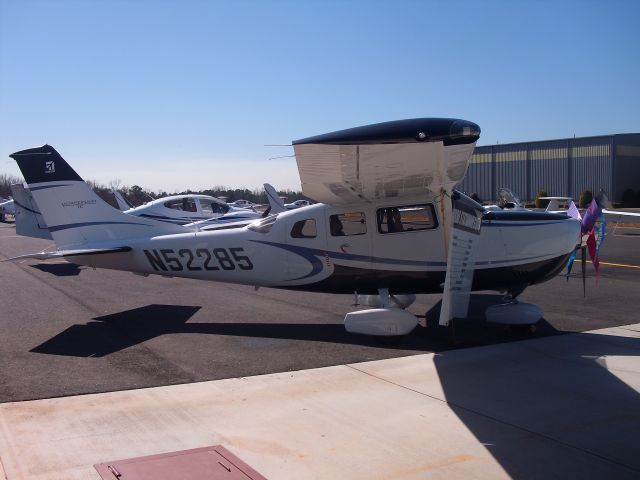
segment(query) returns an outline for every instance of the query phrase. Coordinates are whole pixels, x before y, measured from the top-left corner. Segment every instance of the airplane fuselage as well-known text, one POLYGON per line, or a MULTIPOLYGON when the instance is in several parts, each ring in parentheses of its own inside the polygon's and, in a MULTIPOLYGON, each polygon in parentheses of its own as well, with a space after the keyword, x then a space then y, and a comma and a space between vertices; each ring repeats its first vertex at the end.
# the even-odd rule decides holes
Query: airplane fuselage
MULTIPOLYGON (((437 200, 423 197, 411 200, 387 201, 376 205, 364 204, 341 208, 320 204, 282 213, 241 229, 177 234, 129 240, 130 252, 125 253, 70 257, 69 261, 101 268, 128 270, 143 274, 154 274, 271 287, 338 293, 376 293, 379 288, 388 288, 393 293, 441 293, 446 271, 446 256, 444 234, 437 200), (400 213, 404 221, 401 227, 392 223, 392 216, 400 213), (336 230, 336 221, 341 223, 342 230, 336 230)), ((483 220, 475 263, 474 290, 506 290, 516 285, 529 285, 543 281, 556 274, 563 266, 579 240, 579 223, 565 216, 535 212, 488 212, 483 220)))

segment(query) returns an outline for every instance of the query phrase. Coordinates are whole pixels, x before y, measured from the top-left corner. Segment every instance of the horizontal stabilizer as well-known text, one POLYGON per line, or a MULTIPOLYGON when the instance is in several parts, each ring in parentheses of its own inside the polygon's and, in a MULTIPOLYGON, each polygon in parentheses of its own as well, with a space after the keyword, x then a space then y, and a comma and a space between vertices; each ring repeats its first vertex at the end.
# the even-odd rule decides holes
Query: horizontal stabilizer
POLYGON ((52 239, 46 223, 40 212, 37 204, 30 191, 22 184, 15 184, 10 187, 15 200, 15 216, 16 234, 23 236, 46 239, 52 239))
POLYGON ((132 250, 132 248, 127 246, 120 246, 122 247, 104 248, 91 248, 83 249, 63 250, 47 252, 41 252, 14 257, 4 261, 9 261, 27 259, 32 259, 45 260, 61 258, 74 256, 93 255, 128 252, 132 250))

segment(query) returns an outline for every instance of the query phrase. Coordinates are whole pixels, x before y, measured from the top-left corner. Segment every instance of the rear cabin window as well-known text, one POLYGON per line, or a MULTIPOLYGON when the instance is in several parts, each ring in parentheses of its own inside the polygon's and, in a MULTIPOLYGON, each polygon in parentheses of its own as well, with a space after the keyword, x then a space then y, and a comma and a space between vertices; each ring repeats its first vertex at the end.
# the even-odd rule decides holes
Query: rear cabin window
POLYGON ((307 220, 302 220, 295 223, 292 228, 291 233, 291 238, 316 238, 317 234, 316 222, 315 219, 305 219, 307 220))
POLYGON ((366 220, 364 212, 349 212, 330 216, 330 232, 332 236, 349 236, 366 234, 366 220))
POLYGON ((194 200, 190 198, 182 198, 184 199, 179 199, 168 201, 164 203, 165 207, 172 209, 185 211, 190 212, 197 212, 197 208, 194 200))
POLYGON ((377 210, 377 219, 378 231, 383 234, 427 230, 437 228, 437 223, 433 206, 430 204, 424 204, 420 205, 412 205, 382 208, 377 210))

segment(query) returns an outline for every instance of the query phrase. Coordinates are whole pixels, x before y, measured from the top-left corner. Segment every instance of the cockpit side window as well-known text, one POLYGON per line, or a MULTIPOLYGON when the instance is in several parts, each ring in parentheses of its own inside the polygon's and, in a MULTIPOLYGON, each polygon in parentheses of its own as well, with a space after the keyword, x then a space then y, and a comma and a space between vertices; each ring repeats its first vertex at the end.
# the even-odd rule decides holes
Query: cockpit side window
POLYGON ((171 200, 164 203, 165 207, 172 209, 185 211, 188 212, 197 212, 197 209, 195 201, 193 198, 185 197, 186 198, 171 200))
POLYGON ((173 199, 175 200, 171 200, 164 203, 164 207, 177 210, 183 210, 183 204, 182 199, 173 199))
POLYGON ((197 207, 194 199, 186 197, 182 199, 183 206, 182 210, 189 212, 197 212, 197 207))
POLYGON ((292 238, 316 238, 317 234, 317 230, 316 223, 315 219, 306 219, 298 221, 294 224, 290 233, 292 238))
POLYGON ((331 215, 329 220, 330 228, 330 232, 332 236, 346 236, 366 234, 367 231, 366 226, 366 218, 364 212, 350 212, 341 214, 331 215))
POLYGON ((377 210, 377 219, 378 231, 383 234, 390 233, 408 232, 433 229, 437 228, 437 222, 433 205, 429 204, 421 204, 419 205, 412 205, 388 207, 382 208, 377 210))
POLYGON ((200 202, 202 210, 204 214, 222 214, 226 213, 229 209, 229 207, 210 200, 205 199, 201 199, 200 202))

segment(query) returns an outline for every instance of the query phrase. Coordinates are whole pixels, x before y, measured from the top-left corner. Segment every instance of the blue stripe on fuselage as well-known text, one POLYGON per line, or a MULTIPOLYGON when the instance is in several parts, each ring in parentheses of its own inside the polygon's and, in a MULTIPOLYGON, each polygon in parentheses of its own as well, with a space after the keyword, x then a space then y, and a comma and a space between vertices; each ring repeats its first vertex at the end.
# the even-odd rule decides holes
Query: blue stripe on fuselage
POLYGON ((100 225, 118 224, 144 226, 149 227, 150 225, 140 223, 128 222, 81 222, 83 223, 66 224, 48 227, 49 231, 52 232, 69 229, 100 225))

